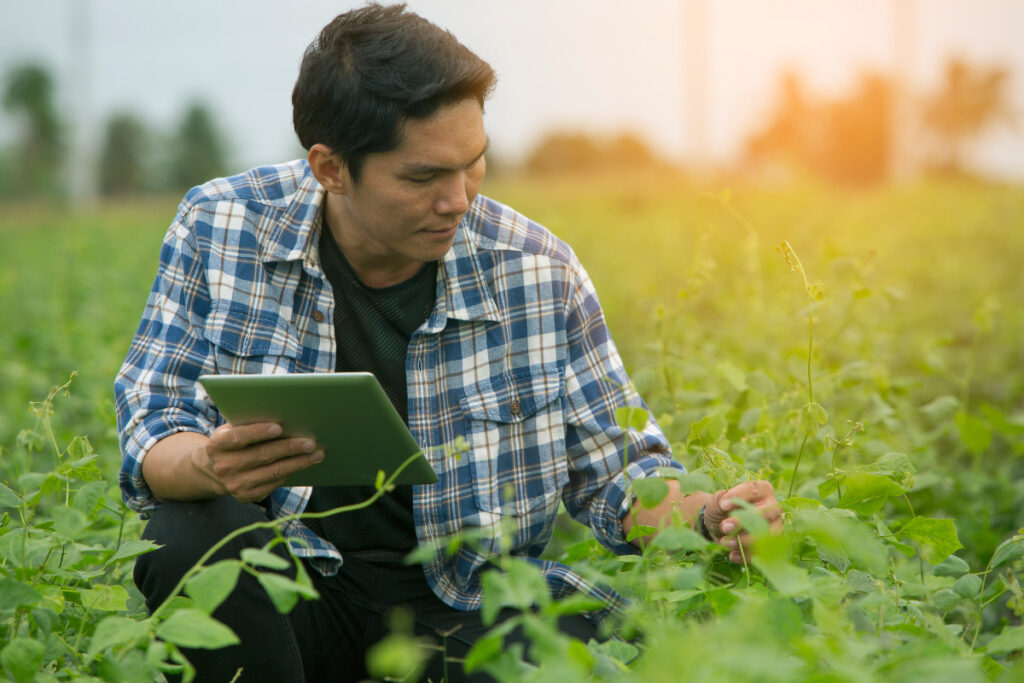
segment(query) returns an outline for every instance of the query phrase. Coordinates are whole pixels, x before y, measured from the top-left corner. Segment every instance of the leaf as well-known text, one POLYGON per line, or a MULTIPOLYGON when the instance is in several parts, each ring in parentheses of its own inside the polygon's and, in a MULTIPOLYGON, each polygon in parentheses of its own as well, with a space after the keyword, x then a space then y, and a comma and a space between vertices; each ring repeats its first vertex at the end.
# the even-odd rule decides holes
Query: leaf
POLYGON ((716 487, 712 479, 707 475, 702 472, 684 472, 675 468, 658 468, 659 476, 666 480, 673 479, 678 482, 680 491, 683 495, 695 492, 707 492, 714 491, 716 487))
POLYGON ((300 596, 309 599, 314 599, 318 597, 317 592, 310 587, 302 585, 283 575, 265 572, 261 572, 256 576, 259 582, 267 592, 279 612, 285 614, 289 612, 297 602, 300 596))
POLYGON ((235 588, 242 566, 237 560, 223 560, 212 565, 205 567, 188 580, 185 587, 185 592, 193 601, 196 608, 208 614, 212 613, 228 596, 235 588))
POLYGON ((247 548, 242 550, 240 559, 251 566, 262 567, 277 570, 286 570, 292 565, 288 560, 268 550, 253 548, 247 548))
POLYGON ((99 481, 94 481, 83 484, 75 493, 72 504, 77 509, 90 516, 95 515, 102 506, 105 501, 105 496, 108 485, 106 481, 101 480, 99 481))
POLYGON ((637 524, 632 526, 626 537, 626 542, 631 542, 636 539, 648 536, 653 536, 657 530, 654 526, 637 524))
POLYGON ((179 646, 188 648, 217 649, 240 643, 239 639, 229 627, 215 620, 198 609, 188 608, 178 610, 158 627, 156 634, 159 638, 179 646))
POLYGON ((659 548, 669 551, 697 551, 712 543, 701 535, 686 527, 673 525, 660 530, 652 541, 652 547, 659 548))
POLYGON ((1009 625, 1004 628, 1002 632, 991 640, 985 648, 988 653, 1007 653, 1024 649, 1024 626, 1015 626, 1009 625))
POLYGON ((970 567, 966 561, 955 555, 951 555, 933 568, 933 571, 936 576, 941 576, 958 577, 970 571, 970 567))
POLYGON ((472 673, 476 671, 484 664, 497 659, 501 654, 503 649, 503 639, 501 636, 487 635, 476 640, 466 657, 463 666, 466 673, 472 673))
POLYGON ((990 567, 993 569, 1024 556, 1024 536, 1015 536, 1000 544, 997 548, 990 562, 990 567))
POLYGON ((128 593, 122 585, 98 585, 91 588, 80 590, 82 604, 86 607, 102 611, 123 611, 127 610, 128 593))
POLYGON ((84 511, 71 507, 59 507, 51 510, 51 515, 54 521, 54 531, 60 536, 70 540, 74 540, 79 537, 84 530, 90 526, 91 521, 84 511))
POLYGON ((103 619, 96 627, 87 651, 88 658, 92 658, 101 652, 110 648, 129 643, 137 639, 146 638, 147 630, 145 622, 118 615, 112 615, 103 619))
POLYGON ((43 596, 31 586, 6 577, 0 577, 0 612, 11 610, 21 607, 33 607, 43 602, 43 596))
POLYGON ((972 598, 978 595, 982 588, 983 583, 981 578, 975 574, 966 574, 958 579, 952 587, 952 591, 965 598, 972 598))
POLYGON ((905 494, 905 489, 886 476, 854 471, 848 474, 846 478, 838 506, 846 509, 850 509, 865 516, 869 516, 879 511, 889 497, 905 494))
POLYGON ((937 564, 957 550, 963 547, 958 538, 955 522, 950 519, 941 519, 921 517, 915 517, 900 529, 899 534, 919 544, 923 558, 931 564, 937 564))
POLYGON ((790 561, 791 555, 791 548, 786 535, 776 535, 762 538, 758 541, 757 550, 753 555, 752 562, 764 575, 777 591, 783 595, 798 597, 807 595, 811 589, 811 584, 806 570, 797 567, 790 561))
POLYGON ((162 546, 152 541, 140 539, 131 539, 129 540, 123 540, 120 545, 112 555, 104 562, 108 565, 124 560, 134 558, 151 551, 158 549, 162 546))
POLYGON ((669 492, 669 488, 666 482, 662 479, 658 477, 650 477, 643 479, 639 479, 633 480, 632 484, 633 490, 643 507, 650 509, 655 507, 665 499, 669 492))
POLYGON ((17 493, 10 488, 5 483, 0 482, 0 508, 7 507, 12 508, 19 507, 21 500, 17 493))
POLYGON ((818 430, 828 422, 828 412, 819 404, 814 402, 805 404, 801 412, 801 424, 805 435, 812 436, 818 432, 818 430))
POLYGON ((746 381, 745 372, 729 361, 721 361, 715 367, 716 371, 738 392, 743 392, 748 390, 748 386, 746 381))
POLYGON ((638 431, 642 431, 646 426, 649 420, 649 414, 645 409, 634 406, 624 406, 616 409, 615 412, 617 424, 625 431, 632 429, 638 431))
POLYGON ((31 639, 22 637, 11 640, 0 652, 0 662, 5 670, 12 676, 17 683, 28 683, 34 679, 42 664, 45 648, 43 644, 31 639))

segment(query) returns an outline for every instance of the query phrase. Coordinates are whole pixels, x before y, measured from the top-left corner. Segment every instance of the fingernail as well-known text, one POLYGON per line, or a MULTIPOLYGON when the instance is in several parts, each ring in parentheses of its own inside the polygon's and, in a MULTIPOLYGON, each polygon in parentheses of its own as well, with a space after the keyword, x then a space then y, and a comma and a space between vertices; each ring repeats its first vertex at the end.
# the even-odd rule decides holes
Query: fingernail
POLYGON ((281 435, 281 426, 277 424, 271 424, 267 429, 267 435, 270 437, 275 437, 281 435))
POLYGON ((303 450, 307 452, 313 452, 316 448, 316 442, 311 439, 307 439, 302 442, 301 446, 303 450))
POLYGON ((310 461, 315 464, 320 462, 324 460, 325 454, 321 451, 317 451, 310 456, 310 461))
POLYGON ((735 523, 726 521, 728 522, 724 522, 720 525, 720 529, 723 534, 728 534, 734 531, 735 527, 735 523))

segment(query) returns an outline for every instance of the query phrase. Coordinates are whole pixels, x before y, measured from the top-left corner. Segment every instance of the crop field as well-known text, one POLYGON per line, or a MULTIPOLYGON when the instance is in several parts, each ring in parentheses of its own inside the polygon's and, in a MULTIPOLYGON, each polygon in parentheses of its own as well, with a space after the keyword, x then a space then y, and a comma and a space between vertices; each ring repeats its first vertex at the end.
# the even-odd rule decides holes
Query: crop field
MULTIPOLYGON (((535 642, 528 653, 504 650, 496 639, 484 639, 467 662, 505 680, 956 681, 1024 681, 1024 587, 1024 281, 1024 188, 952 182, 855 191, 816 186, 699 189, 675 180, 641 178, 489 182, 482 191, 517 208, 570 243, 593 278, 614 337, 635 384, 687 469, 684 489, 721 488, 749 478, 769 479, 783 503, 787 530, 780 536, 761 534, 757 553, 739 567, 686 528, 668 529, 640 555, 615 557, 566 518, 545 554, 615 588, 633 602, 618 630, 625 640, 576 643, 552 630, 557 613, 582 606, 552 602, 531 565, 508 556, 486 584, 485 610, 508 605, 528 608, 520 619, 535 642)), ((208 616, 241 570, 268 575, 274 563, 257 553, 239 562, 197 571, 174 604, 148 619, 130 577, 133 559, 150 547, 138 539, 143 524, 120 504, 112 383, 140 316, 177 197, 101 206, 84 213, 34 205, 0 206, 0 681, 153 680, 156 671, 183 665, 178 647, 227 645, 233 636, 208 616)), ((421 659, 416 643, 400 629, 372 654, 378 677, 399 679, 421 659)), ((280 610, 310 595, 301 575, 295 582, 265 581, 280 610)), ((659 500, 658 486, 636 487, 641 502, 659 500)))

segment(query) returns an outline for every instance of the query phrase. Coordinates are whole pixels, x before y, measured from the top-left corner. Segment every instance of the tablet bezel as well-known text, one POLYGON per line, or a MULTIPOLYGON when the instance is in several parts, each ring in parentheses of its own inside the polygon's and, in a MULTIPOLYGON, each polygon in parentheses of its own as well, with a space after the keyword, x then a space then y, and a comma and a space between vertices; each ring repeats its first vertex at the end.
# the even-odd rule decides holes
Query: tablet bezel
POLYGON ((281 423, 284 437, 306 435, 314 437, 327 456, 322 462, 291 475, 284 486, 324 486, 373 485, 382 469, 386 479, 412 455, 420 453, 396 478, 395 484, 429 484, 437 481, 438 477, 374 375, 367 372, 338 373, 238 374, 207 374, 199 377, 199 382, 224 418, 233 424, 246 424, 265 421, 281 423))

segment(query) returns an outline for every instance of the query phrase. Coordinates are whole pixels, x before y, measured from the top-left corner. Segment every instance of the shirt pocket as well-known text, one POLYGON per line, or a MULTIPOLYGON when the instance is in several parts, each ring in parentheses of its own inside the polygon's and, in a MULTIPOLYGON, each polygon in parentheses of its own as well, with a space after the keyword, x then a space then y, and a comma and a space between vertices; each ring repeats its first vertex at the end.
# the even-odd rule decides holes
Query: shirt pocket
POLYGON ((524 515, 544 508, 543 515, 552 516, 556 513, 560 493, 568 478, 565 445, 562 372, 556 364, 526 368, 494 376, 467 388, 461 401, 466 420, 466 431, 471 450, 466 454, 473 479, 473 492, 480 510, 500 514, 524 515))
POLYGON ((215 302, 203 328, 203 336, 210 343, 216 374, 269 374, 294 372, 297 360, 302 354, 295 330, 289 321, 273 311, 255 309, 228 302, 215 302))

